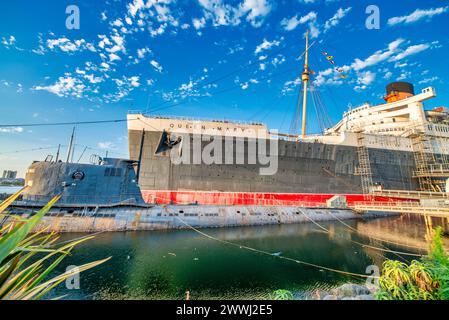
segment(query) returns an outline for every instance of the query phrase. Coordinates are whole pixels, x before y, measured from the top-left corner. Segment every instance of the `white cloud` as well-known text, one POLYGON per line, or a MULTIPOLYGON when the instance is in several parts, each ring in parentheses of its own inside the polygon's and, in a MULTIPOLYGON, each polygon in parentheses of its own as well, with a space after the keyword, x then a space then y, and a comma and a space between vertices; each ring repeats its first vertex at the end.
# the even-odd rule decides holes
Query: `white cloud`
POLYGON ((178 89, 181 91, 191 91, 194 85, 192 80, 190 80, 189 83, 182 84, 180 88, 178 89))
POLYGON ((425 84, 433 82, 440 79, 439 78, 438 76, 434 76, 434 77, 424 79, 420 81, 419 80, 419 84, 425 84))
POLYGON ((402 43, 406 40, 402 39, 397 39, 389 44, 387 49, 382 51, 382 50, 377 51, 373 54, 364 60, 357 58, 354 61, 350 67, 356 71, 357 71, 377 64, 388 59, 397 52, 400 45, 402 43))
POLYGON ((430 48, 431 46, 428 44, 420 44, 418 45, 414 45, 410 46, 404 51, 400 53, 393 58, 392 57, 392 61, 397 61, 405 58, 409 56, 426 50, 430 48))
POLYGON ((108 63, 102 62, 100 65, 102 68, 106 70, 106 71, 110 69, 110 65, 108 63))
POLYGON ((151 53, 151 50, 147 47, 140 49, 137 50, 138 58, 142 59, 146 57, 145 56, 149 53, 151 53))
POLYGON ((133 3, 128 4, 127 9, 128 7, 128 12, 131 16, 135 17, 139 10, 143 9, 145 6, 143 0, 134 0, 133 3))
POLYGON ((334 16, 327 21, 326 22, 324 26, 324 31, 326 32, 333 27, 337 26, 342 18, 344 18, 346 15, 351 9, 351 7, 349 7, 345 9, 340 8, 338 9, 334 16))
POLYGON ((370 85, 373 83, 376 77, 376 74, 370 71, 365 71, 367 72, 362 72, 357 74, 358 78, 357 79, 357 84, 359 84, 353 88, 357 91, 361 91, 364 90, 370 85))
POLYGON ((150 63, 154 68, 155 69, 160 73, 162 73, 163 69, 163 67, 155 60, 151 60, 150 63))
POLYGON ((109 54, 109 62, 119 61, 122 59, 119 56, 114 53, 110 53, 112 54, 109 54))
POLYGON ((281 21, 281 25, 285 30, 290 31, 295 30, 298 25, 307 23, 309 27, 309 30, 311 38, 316 38, 320 35, 320 30, 317 21, 317 13, 313 11, 311 11, 306 15, 299 18, 298 19, 298 14, 293 17, 289 19, 284 19, 281 21))
POLYGON ((303 82, 301 80, 299 77, 293 80, 287 81, 286 81, 283 86, 282 93, 285 94, 292 91, 299 85, 303 82))
POLYGON ((275 46, 279 46, 280 45, 280 41, 277 40, 269 41, 265 39, 264 39, 262 43, 257 46, 255 50, 255 54, 258 54, 265 50, 268 50, 275 46))
POLYGON ((225 4, 222 0, 198 0, 204 11, 204 17, 200 19, 194 19, 193 21, 194 25, 197 30, 205 26, 205 20, 211 20, 214 27, 215 26, 235 26, 240 24, 243 17, 247 21, 254 27, 260 27, 263 23, 267 15, 271 12, 272 6, 270 0, 245 0, 237 6, 233 6, 229 4, 225 4))
MULTIPOLYGON (((345 65, 340 67, 346 75, 351 70, 356 71, 358 86, 355 87, 356 90, 363 90, 375 80, 375 73, 369 71, 363 72, 361 71, 383 62, 396 62, 394 65, 395 68, 402 68, 408 65, 407 64, 397 62, 407 57, 432 47, 432 44, 428 44, 412 45, 405 49, 401 49, 401 44, 407 42, 403 39, 400 38, 389 43, 386 49, 376 51, 376 52, 369 56, 364 60, 357 58, 349 65, 345 65)), ((315 79, 314 84, 318 86, 325 84, 337 84, 341 83, 340 74, 332 68, 319 72, 315 79)), ((394 75, 388 69, 384 69, 384 78, 388 79, 394 75)), ((410 74, 404 71, 397 80, 408 78, 410 74)))
POLYGON ((192 20, 192 23, 195 29, 198 30, 199 30, 205 27, 206 23, 206 21, 204 17, 203 18, 197 19, 196 18, 192 20))
POLYGON ((239 7, 240 14, 247 14, 246 20, 250 22, 254 27, 258 27, 262 25, 265 17, 269 14, 272 8, 271 3, 267 0, 244 0, 243 4, 239 7))
POLYGON ((290 31, 295 30, 298 25, 307 23, 308 22, 312 22, 316 21, 317 17, 317 13, 313 11, 311 11, 306 15, 299 18, 298 19, 298 14, 293 17, 289 19, 285 18, 281 21, 281 26, 283 26, 285 30, 290 31))
POLYGON ((443 7, 432 9, 418 9, 414 11, 414 12, 410 14, 405 16, 393 17, 388 20, 388 24, 391 25, 396 25, 402 23, 406 24, 413 23, 425 18, 431 18, 436 15, 439 15, 443 13, 448 11, 448 6, 444 7, 443 7))
POLYGON ((391 71, 387 71, 384 76, 384 79, 388 80, 389 79, 393 76, 393 73, 391 71))
POLYGON ((47 91, 56 95, 60 97, 66 97, 70 96, 80 98, 83 96, 84 91, 86 87, 79 79, 73 77, 68 74, 64 77, 60 77, 56 83, 52 85, 46 86, 34 86, 32 90, 41 91, 47 91))
POLYGON ((60 51, 68 53, 73 53, 79 51, 83 51, 87 49, 91 50, 91 51, 95 50, 93 45, 89 43, 88 43, 83 39, 76 40, 72 41, 65 37, 61 37, 63 38, 55 39, 48 39, 46 44, 48 49, 53 50, 59 49, 60 51))
POLYGON ((90 75, 86 75, 88 74, 84 75, 84 79, 85 78, 92 84, 100 83, 104 81, 105 80, 101 77, 94 77, 96 76, 89 74, 90 75))
POLYGON ((0 127, 0 133, 21 133, 25 130, 21 127, 0 127))
POLYGON ((139 79, 140 81, 140 77, 138 76, 133 76, 129 78, 128 77, 128 81, 130 81, 130 85, 133 87, 137 87, 136 88, 140 86, 139 79))
POLYGON ((367 72, 363 72, 358 75, 357 83, 367 86, 371 84, 372 84, 376 77, 376 74, 370 71, 365 71, 367 72))
POLYGON ((16 42, 16 38, 15 37, 11 35, 11 36, 7 37, 9 38, 2 37, 2 41, 1 42, 5 47, 9 48, 10 46, 14 46, 16 42))
POLYGON ((284 27, 285 30, 290 31, 295 29, 300 23, 297 15, 295 15, 295 16, 289 19, 285 18, 281 21, 281 26, 284 27))
POLYGON ((411 74, 410 72, 404 72, 395 80, 399 81, 404 80, 408 78, 410 78, 411 74))
POLYGON ((105 141, 107 142, 100 142, 98 143, 98 147, 101 149, 115 149, 117 148, 115 144, 109 141, 105 141))

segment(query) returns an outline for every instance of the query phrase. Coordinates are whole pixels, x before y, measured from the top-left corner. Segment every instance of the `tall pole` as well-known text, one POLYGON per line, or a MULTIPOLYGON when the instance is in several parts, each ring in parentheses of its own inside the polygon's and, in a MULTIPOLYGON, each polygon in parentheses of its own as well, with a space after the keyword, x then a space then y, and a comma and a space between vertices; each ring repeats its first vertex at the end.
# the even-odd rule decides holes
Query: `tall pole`
POLYGON ((75 131, 75 127, 73 127, 72 135, 71 136, 69 145, 67 154, 67 158, 66 162, 69 163, 73 157, 73 146, 75 131))
POLYGON ((54 162, 58 162, 59 160, 60 150, 61 146, 59 143, 58 146, 56 157, 56 161, 54 162))
POLYGON ((305 35, 306 40, 305 61, 304 66, 304 70, 302 74, 303 88, 303 104, 302 125, 302 137, 304 138, 306 135, 306 131, 307 109, 307 102, 308 84, 309 78, 310 72, 309 74, 308 56, 309 44, 308 37, 309 31, 307 31, 305 35))
POLYGON ((138 161, 137 166, 138 164, 136 175, 136 182, 138 185, 140 177, 141 165, 143 153, 144 146, 145 140, 145 129, 143 129, 141 137, 140 147, 138 161))

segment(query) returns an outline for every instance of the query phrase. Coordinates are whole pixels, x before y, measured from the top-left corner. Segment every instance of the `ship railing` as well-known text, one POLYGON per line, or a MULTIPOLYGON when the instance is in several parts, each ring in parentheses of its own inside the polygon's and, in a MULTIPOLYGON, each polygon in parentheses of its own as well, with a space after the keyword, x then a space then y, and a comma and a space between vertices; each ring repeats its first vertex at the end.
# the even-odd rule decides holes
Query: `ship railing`
POLYGON ((426 198, 448 198, 449 194, 444 192, 423 191, 403 190, 384 190, 380 189, 382 190, 374 190, 371 192, 375 195, 379 196, 400 197, 410 197, 410 199, 419 198, 417 199, 426 198))
POLYGON ((422 205, 417 201, 410 200, 404 201, 378 201, 374 200, 370 201, 371 200, 367 200, 365 201, 355 201, 351 203, 348 205, 349 207, 366 206, 374 206, 395 207, 400 206, 415 207, 419 207, 422 205))
POLYGON ((128 112, 126 113, 131 114, 144 114, 144 111, 142 110, 128 110, 128 112))
POLYGON ((188 117, 182 116, 176 116, 158 115, 154 114, 150 115, 146 113, 141 110, 130 110, 129 109, 128 114, 140 114, 149 117, 157 119, 171 119, 187 121, 202 121, 222 123, 237 124, 244 125, 248 125, 265 126, 265 124, 257 122, 246 121, 240 120, 232 120, 224 118, 223 119, 211 118, 188 117))

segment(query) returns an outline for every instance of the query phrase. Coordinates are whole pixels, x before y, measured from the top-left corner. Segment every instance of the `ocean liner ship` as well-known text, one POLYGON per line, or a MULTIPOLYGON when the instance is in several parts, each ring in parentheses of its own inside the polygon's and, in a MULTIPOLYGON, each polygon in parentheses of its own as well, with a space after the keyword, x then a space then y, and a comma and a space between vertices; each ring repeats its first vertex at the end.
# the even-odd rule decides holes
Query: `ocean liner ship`
MULTIPOLYGON (((384 104, 373 106, 367 103, 344 113, 340 122, 320 135, 305 135, 305 117, 303 117, 303 135, 284 134, 271 131, 263 124, 226 121, 202 121, 169 117, 151 116, 130 112, 128 118, 129 151, 131 160, 138 161, 137 178, 145 201, 149 203, 170 204, 268 205, 294 205, 324 202, 336 195, 345 195, 348 202, 357 201, 376 190, 423 190, 441 193, 448 192, 447 187, 449 148, 449 110, 441 106, 426 112, 423 103, 437 95, 433 87, 424 88, 416 95, 412 83, 396 82, 388 85, 384 104), (210 149, 211 140, 215 138, 223 151, 217 155, 220 161, 209 163, 196 159, 191 147, 197 137, 203 152, 210 149), (268 165, 257 159, 261 150, 277 157, 277 170, 272 174, 261 174, 261 169, 268 165), (180 163, 173 160, 173 155, 188 154, 190 161, 180 163), (275 151, 270 143, 274 140, 277 142, 275 151)), ((307 88, 310 72, 308 65, 308 45, 306 45, 305 65, 302 79, 304 86, 303 116, 306 114, 307 98, 307 88)))

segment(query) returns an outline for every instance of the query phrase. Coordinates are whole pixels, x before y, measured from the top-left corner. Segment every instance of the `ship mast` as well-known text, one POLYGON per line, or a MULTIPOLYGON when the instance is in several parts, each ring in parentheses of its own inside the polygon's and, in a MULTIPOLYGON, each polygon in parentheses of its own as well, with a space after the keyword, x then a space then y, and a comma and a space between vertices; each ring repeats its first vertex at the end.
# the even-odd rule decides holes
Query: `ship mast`
POLYGON ((305 35, 306 41, 305 57, 304 70, 302 74, 303 90, 303 102, 302 123, 302 137, 304 138, 306 135, 306 130, 307 108, 307 99, 308 87, 309 75, 310 75, 309 71, 308 58, 309 44, 308 37, 309 31, 307 31, 305 35))

